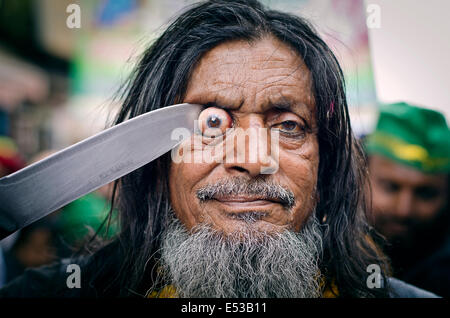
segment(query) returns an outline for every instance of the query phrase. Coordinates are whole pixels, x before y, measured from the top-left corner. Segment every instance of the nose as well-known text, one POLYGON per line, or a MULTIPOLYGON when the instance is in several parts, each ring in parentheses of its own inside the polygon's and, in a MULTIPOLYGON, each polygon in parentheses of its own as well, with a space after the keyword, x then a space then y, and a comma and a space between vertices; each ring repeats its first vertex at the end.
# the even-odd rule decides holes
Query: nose
POLYGON ((274 174, 278 169, 279 157, 278 140, 277 132, 272 131, 264 126, 264 120, 256 114, 250 114, 240 120, 238 126, 234 128, 232 133, 226 137, 226 148, 224 162, 225 169, 231 174, 246 174, 252 177, 262 174, 274 174))
POLYGON ((402 189, 402 191, 400 192, 398 197, 395 212, 396 210, 396 215, 400 218, 405 218, 409 216, 413 213, 414 203, 414 196, 411 190, 409 189, 402 189))

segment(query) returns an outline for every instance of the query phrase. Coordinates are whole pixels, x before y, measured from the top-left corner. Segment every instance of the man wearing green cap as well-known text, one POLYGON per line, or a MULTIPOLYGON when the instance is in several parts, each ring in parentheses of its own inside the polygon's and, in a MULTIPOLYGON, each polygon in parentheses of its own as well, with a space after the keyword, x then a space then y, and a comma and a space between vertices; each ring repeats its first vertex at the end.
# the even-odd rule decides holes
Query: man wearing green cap
POLYGON ((448 200, 450 161, 450 132, 443 115, 433 110, 421 108, 402 103, 381 106, 378 122, 375 131, 366 139, 366 149, 369 159, 370 181, 372 195, 373 223, 376 229, 387 238, 386 252, 391 258, 394 276, 443 296, 450 296, 450 265, 449 204, 448 200))

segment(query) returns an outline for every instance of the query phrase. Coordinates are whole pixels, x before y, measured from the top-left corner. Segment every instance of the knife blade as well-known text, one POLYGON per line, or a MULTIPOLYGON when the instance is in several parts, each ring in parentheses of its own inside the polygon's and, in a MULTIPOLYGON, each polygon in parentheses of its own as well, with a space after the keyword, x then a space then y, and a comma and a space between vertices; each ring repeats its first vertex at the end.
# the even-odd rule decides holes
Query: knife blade
POLYGON ((0 239, 5 237, 22 228, 55 211, 73 201, 141 167, 164 154, 179 144, 183 140, 171 140, 171 131, 176 128, 187 128, 192 132, 202 106, 195 104, 179 104, 158 109, 133 118, 114 126, 54 154, 21 170, 0 179, 0 239))

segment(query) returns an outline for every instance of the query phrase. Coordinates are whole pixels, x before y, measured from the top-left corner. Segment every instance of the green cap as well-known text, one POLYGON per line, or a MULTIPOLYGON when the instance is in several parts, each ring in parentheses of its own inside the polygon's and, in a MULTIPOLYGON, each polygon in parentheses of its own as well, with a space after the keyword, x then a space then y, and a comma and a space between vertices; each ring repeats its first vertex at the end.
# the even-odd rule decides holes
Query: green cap
POLYGON ((448 127, 444 116, 439 112, 432 110, 409 105, 405 103, 395 103, 397 104, 384 105, 380 107, 380 112, 378 122, 375 131, 367 137, 366 144, 366 150, 368 154, 379 154, 400 163, 414 167, 426 173, 446 173, 450 172, 450 131, 448 127))

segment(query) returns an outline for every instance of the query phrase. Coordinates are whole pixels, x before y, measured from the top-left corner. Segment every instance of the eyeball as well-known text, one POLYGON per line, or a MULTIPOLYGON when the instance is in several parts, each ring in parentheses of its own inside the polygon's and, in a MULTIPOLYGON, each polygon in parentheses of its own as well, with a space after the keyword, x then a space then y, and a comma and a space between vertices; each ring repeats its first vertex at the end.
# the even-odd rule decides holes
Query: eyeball
POLYGON ((229 114, 224 110, 219 108, 213 107, 209 107, 201 112, 198 119, 199 125, 200 130, 203 136, 214 138, 215 137, 225 134, 227 128, 231 128, 232 120, 229 114))

